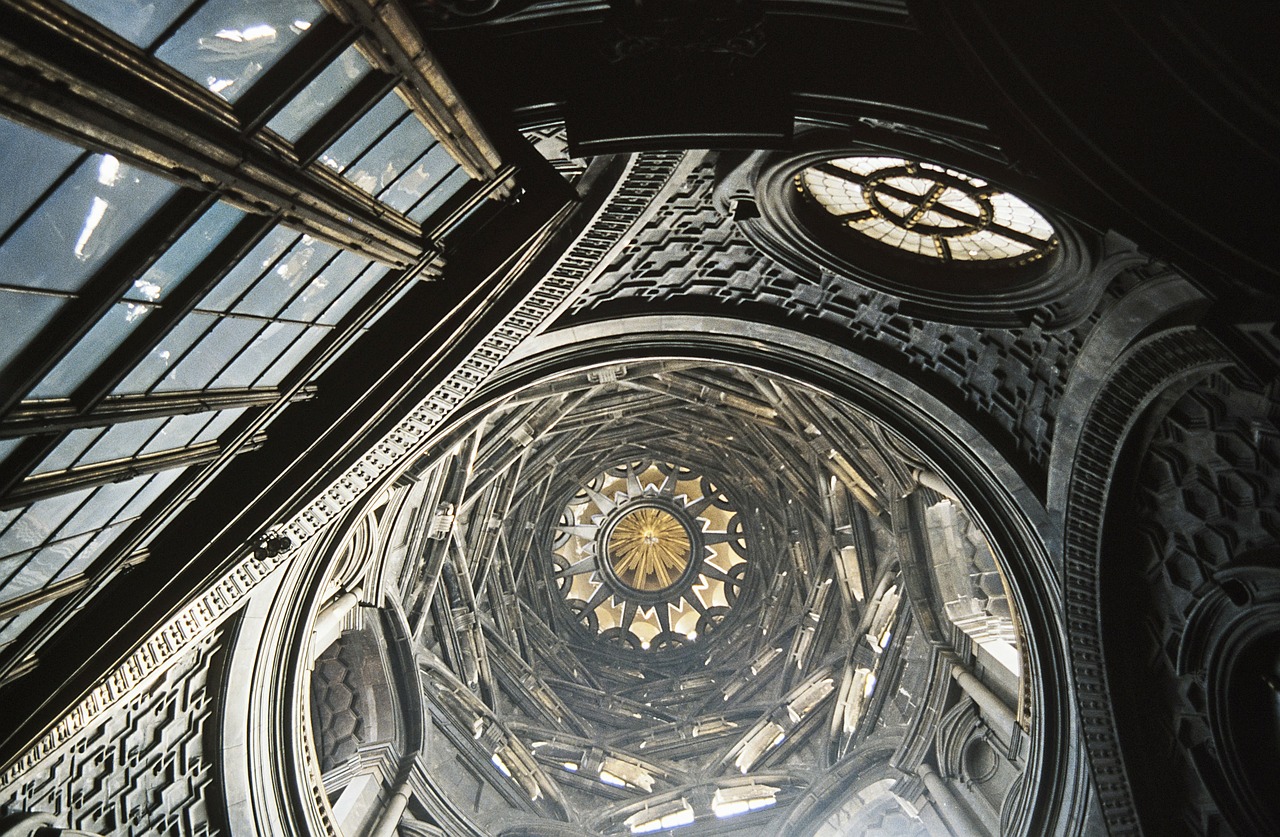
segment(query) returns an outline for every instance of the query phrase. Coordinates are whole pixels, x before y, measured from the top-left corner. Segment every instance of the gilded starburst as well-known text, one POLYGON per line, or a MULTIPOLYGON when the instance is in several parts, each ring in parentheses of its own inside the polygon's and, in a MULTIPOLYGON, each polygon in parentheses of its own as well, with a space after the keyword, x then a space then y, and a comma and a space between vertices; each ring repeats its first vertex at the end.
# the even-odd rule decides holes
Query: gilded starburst
POLYGON ((683 525, 670 513, 658 508, 642 507, 625 515, 618 520, 609 538, 608 545, 609 560, 618 578, 633 589, 648 592, 666 589, 678 580, 690 561, 690 538, 683 525))

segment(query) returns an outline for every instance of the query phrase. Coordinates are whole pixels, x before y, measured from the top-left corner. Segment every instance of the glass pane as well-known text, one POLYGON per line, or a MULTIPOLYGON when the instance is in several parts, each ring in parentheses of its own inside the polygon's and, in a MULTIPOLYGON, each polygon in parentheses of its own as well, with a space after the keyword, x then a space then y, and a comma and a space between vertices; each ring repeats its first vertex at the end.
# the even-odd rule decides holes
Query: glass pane
POLYGON ((127 523, 121 522, 99 531, 92 535, 92 539, 77 552, 50 581, 56 582, 61 581, 89 569, 95 559, 101 555, 124 533, 127 523))
POLYGON ((9 171, 22 174, 9 178, 0 194, 0 236, 4 235, 19 216, 29 208, 75 160, 84 151, 59 140, 0 117, 0 157, 9 171))
POLYGON ((293 341, 306 328, 301 325, 277 322, 268 324, 236 359, 214 382, 214 387, 250 387, 258 377, 293 341))
POLYGON ((92 537, 90 532, 78 536, 50 544, 32 554, 28 554, 15 561, 15 571, 6 579, 1 582, 3 599, 10 599, 41 588, 48 584, 92 537))
POLYGON ((209 0, 155 51, 155 55, 195 81, 230 102, 236 101, 262 72, 273 65, 323 14, 320 6, 309 0, 275 0, 267 4, 259 0, 209 0))
POLYGON ((9 555, 40 546, 95 489, 86 488, 70 493, 38 501, 28 506, 0 537, 0 555, 9 555))
POLYGON ((33 470, 34 474, 46 473, 65 469, 71 467, 81 455, 97 438, 105 432, 104 428, 95 427, 77 429, 67 433, 59 443, 33 470))
POLYGON ((323 324, 335 325, 366 296, 379 280, 387 274, 390 268, 380 264, 375 264, 357 279, 339 299, 320 317, 319 322, 323 324))
POLYGON ((10 363, 16 354, 25 349, 66 303, 65 299, 34 294, 0 290, 0 367, 10 363))
POLYGON ((371 66, 356 47, 352 46, 342 53, 268 123, 268 127, 291 142, 295 142, 366 75, 370 72, 371 66))
POLYGON ((217 318, 211 315, 192 313, 183 318, 120 383, 114 390, 114 394, 137 394, 149 390, 156 381, 170 374, 173 368, 181 359, 186 351, 216 322, 217 318))
POLYGON ((229 427, 245 413, 247 408, 234 409, 219 411, 215 416, 212 421, 207 424, 192 441, 192 444, 197 444, 218 439, 227 431, 229 427))
POLYGON ((164 299, 226 236, 237 223, 245 217, 245 213, 225 203, 217 203, 212 206, 135 282, 132 288, 125 294, 125 298, 140 301, 158 302, 164 299))
MULTIPOLYGON (((0 462, 3 462, 8 456, 23 440, 19 438, 12 438, 10 439, 0 439, 0 462)), ((0 520, 0 527, 7 521, 0 520)))
POLYGON ((131 520, 139 516, 185 472, 187 468, 175 468, 151 475, 150 481, 133 496, 128 503, 116 515, 116 521, 126 521, 131 520))
POLYGON ((198 307, 203 310, 222 311, 228 310, 243 293, 254 284, 263 273, 269 269, 292 244, 300 238, 300 233, 278 226, 270 231, 202 300, 198 307))
POLYGON ((311 280, 338 252, 336 247, 305 235, 282 257, 233 308, 238 313, 273 317, 293 298, 300 288, 308 284, 311 280))
POLYGON ((69 4, 136 45, 146 49, 194 0, 66 0, 69 4))
POLYGON ((155 387, 155 391, 168 391, 204 388, 221 372, 223 368, 256 334, 263 324, 259 321, 234 318, 222 318, 201 340, 155 387))
POLYGON ((30 393, 30 397, 39 398, 69 397, 74 389, 86 379, 133 330, 150 311, 150 307, 133 303, 116 303, 103 317, 46 376, 30 393))
POLYGON ((169 418, 155 435, 150 439, 142 450, 143 454, 184 447, 190 444, 195 435, 210 421, 211 413, 203 412, 169 418))
POLYGON ((408 217, 420 224, 424 223, 439 210, 451 197, 460 192, 470 182, 470 178, 460 166, 454 170, 412 210, 408 213, 408 217))
POLYGON ((176 185, 130 167, 111 155, 95 154, 88 158, 0 248, 0 274, 11 284, 75 292, 80 290, 88 278, 117 247, 130 234, 176 191, 176 185))
POLYGON ((313 322, 321 314, 328 305, 348 288, 359 272, 371 263, 368 259, 358 254, 343 252, 316 277, 304 286, 299 294, 280 316, 285 319, 313 322))
POLYGON ((0 649, 4 648, 18 638, 21 633, 31 624, 48 608, 55 602, 49 601, 33 607, 15 615, 0 631, 0 649))
POLYGON ((95 490, 92 497, 79 508, 56 533, 56 539, 63 539, 99 529, 107 521, 111 520, 147 482, 150 478, 150 474, 138 476, 123 482, 102 486, 95 490))
POLYGON ((342 173, 345 178, 371 195, 378 195, 394 182, 411 162, 424 152, 435 140, 416 117, 406 116, 403 120, 342 173))
POLYGON ((10 598, 11 594, 7 591, 5 583, 13 574, 19 571, 24 564, 30 557, 30 553, 25 552, 16 555, 0 558, 0 600, 10 598))
POLYGON ((320 159, 323 164, 339 172, 343 171, 372 145, 387 129, 408 112, 407 107, 394 90, 389 92, 369 111, 364 115, 328 148, 321 154, 320 159))
POLYGON ((331 330, 324 327, 313 327, 307 329, 306 333, 297 339, 294 343, 262 376, 255 384, 259 386, 275 386, 280 384, 307 356, 310 352, 331 330))
POLYGON ((167 420, 166 418, 150 418, 141 420, 118 423, 108 428, 81 457, 74 465, 80 466, 126 458, 135 456, 151 437, 167 420))
POLYGON ((378 198, 398 211, 405 212, 420 201, 426 194, 439 185, 442 180, 458 165, 442 145, 438 144, 406 170, 397 181, 378 198))

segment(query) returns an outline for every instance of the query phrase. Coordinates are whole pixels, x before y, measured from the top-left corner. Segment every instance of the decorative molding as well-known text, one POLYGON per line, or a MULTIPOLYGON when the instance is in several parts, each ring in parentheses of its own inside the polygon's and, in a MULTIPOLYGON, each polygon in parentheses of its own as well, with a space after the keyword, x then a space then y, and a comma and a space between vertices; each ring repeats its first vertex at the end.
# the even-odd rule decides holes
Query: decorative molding
POLYGON ((685 182, 675 183, 664 205, 602 273, 569 303, 570 322, 576 325, 659 305, 670 311, 705 312, 716 306, 728 316, 749 316, 758 323, 774 313, 791 327, 817 335, 840 334, 839 341, 873 357, 888 357, 949 402, 951 406, 994 438, 1028 470, 1047 469, 1059 411, 1075 361, 1089 334, 1118 299, 1152 278, 1150 266, 1120 239, 1105 240, 1090 269, 1106 291, 1098 295, 1091 310, 1068 330, 1034 320, 1011 329, 940 323, 909 313, 899 298, 863 286, 852 278, 827 271, 816 277, 803 276, 759 249, 730 211, 717 206, 715 156, 710 155, 693 168, 685 182))
POLYGON ((190 643, 167 670, 147 679, 145 693, 141 690, 111 714, 88 720, 24 768, 21 782, 15 782, 13 769, 6 773, 0 796, 0 810, 49 810, 77 830, 76 834, 98 832, 106 834, 179 833, 200 837, 224 834, 213 815, 220 793, 215 780, 215 755, 208 750, 205 728, 214 715, 223 631, 211 631, 196 643, 190 643), (163 794, 164 806, 155 802, 163 794))
POLYGON ((253 588, 275 569, 292 560, 356 502, 407 467, 456 408, 487 379, 494 369, 550 316, 557 306, 582 284, 589 282, 622 243, 681 161, 683 152, 654 152, 633 157, 613 193, 585 229, 523 300, 393 429, 279 530, 290 537, 296 547, 290 552, 260 559, 249 553, 208 588, 200 592, 116 668, 96 684, 85 698, 8 766, 0 779, 0 788, 8 785, 38 761, 102 715, 149 677, 169 665, 190 645, 203 639, 241 605, 253 588))
POLYGON ((1123 443, 1147 404, 1176 382, 1213 371, 1228 362, 1220 345, 1206 333, 1193 327, 1164 332, 1137 344, 1122 357, 1097 398, 1082 427, 1078 452, 1068 485, 1065 530, 1065 577, 1068 640, 1082 733, 1105 820, 1112 835, 1135 835, 1141 833, 1110 708, 1112 704, 1104 666, 1099 616, 1099 567, 1102 545, 1102 521, 1114 471, 1123 443))

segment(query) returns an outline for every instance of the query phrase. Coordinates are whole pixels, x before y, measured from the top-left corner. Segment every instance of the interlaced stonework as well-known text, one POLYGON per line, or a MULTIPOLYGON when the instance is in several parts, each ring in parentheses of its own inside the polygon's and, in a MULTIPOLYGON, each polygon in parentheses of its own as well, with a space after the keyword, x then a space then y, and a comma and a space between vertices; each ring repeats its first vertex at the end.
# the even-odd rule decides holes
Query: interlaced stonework
POLYGON ((792 325, 838 335, 841 342, 861 345, 867 353, 884 354, 889 363, 905 363, 910 373, 926 372, 934 390, 982 424, 993 424, 1010 436, 1022 461, 1043 468, 1047 463, 1058 406, 1066 387, 1068 373, 1084 338, 1106 306, 1146 277, 1139 271, 1127 271, 1118 276, 1094 313, 1075 329, 1050 331, 1033 322, 1019 329, 976 328, 939 323, 900 314, 898 299, 827 272, 817 283, 798 275, 758 250, 713 201, 714 157, 709 157, 670 198, 664 210, 653 217, 572 307, 573 316, 596 318, 642 302, 705 310, 708 303, 727 303, 731 316, 737 306, 768 306, 792 325))
MULTIPOLYGON (((1109 665, 1114 695, 1134 695, 1129 711, 1140 714, 1144 722, 1132 727, 1125 755, 1139 804, 1147 782, 1176 783, 1186 808, 1166 813, 1168 833, 1261 834, 1262 821, 1242 819, 1249 805, 1273 806, 1275 799, 1256 799, 1263 787, 1249 788, 1258 774, 1228 778, 1222 727, 1216 723, 1214 706, 1239 702, 1239 695, 1217 674, 1223 664, 1206 665, 1196 648, 1211 647, 1221 632, 1213 621, 1248 626, 1252 611, 1268 606, 1268 589, 1257 582, 1280 569, 1280 401, 1274 381, 1267 387, 1229 371, 1212 375, 1180 398, 1159 423, 1140 466, 1134 509, 1138 535, 1129 543, 1135 554, 1125 557, 1118 542, 1111 559, 1117 579, 1125 581, 1124 601, 1103 602, 1104 639, 1121 652, 1109 665), (1229 810, 1214 800, 1229 785, 1237 803, 1229 810), (1209 609, 1216 601, 1223 618, 1215 618, 1209 609), (1123 617, 1134 612, 1144 614, 1141 622, 1123 617)), ((1253 737, 1264 736, 1268 720, 1261 713, 1250 721, 1253 737)), ((1218 656, 1232 658, 1232 647, 1223 643, 1218 656)), ((1275 636, 1273 612, 1262 616, 1275 636)))
POLYGON ((222 633, 220 629, 190 649, 148 688, 139 688, 113 712, 104 714, 51 752, 6 787, 4 796, 0 796, 0 810, 51 812, 74 828, 91 833, 204 837, 226 833, 211 818, 221 807, 212 745, 215 738, 215 697, 218 687, 222 633))

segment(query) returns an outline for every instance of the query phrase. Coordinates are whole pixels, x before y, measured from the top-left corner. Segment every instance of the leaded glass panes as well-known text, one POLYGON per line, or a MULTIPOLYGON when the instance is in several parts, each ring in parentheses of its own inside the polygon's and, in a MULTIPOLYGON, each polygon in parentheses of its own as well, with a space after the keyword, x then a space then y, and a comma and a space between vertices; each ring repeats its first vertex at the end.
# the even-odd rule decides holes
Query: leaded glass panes
POLYGON ((409 165, 433 143, 431 135, 416 118, 406 114, 396 126, 379 140, 343 172, 343 176, 360 188, 375 196, 379 196, 396 181, 409 165))
POLYGON ((335 299, 345 291, 363 270, 377 271, 377 267, 371 267, 369 260, 357 254, 344 252, 327 265, 322 273, 303 285, 299 292, 281 314, 283 318, 302 321, 315 321, 335 299))
POLYGON ((315 275, 325 267, 338 251, 336 247, 303 234, 294 244, 255 284, 231 309, 237 313, 275 317, 300 289, 310 283, 315 275))
MULTIPOLYGON (((0 603, 91 571, 125 544, 133 523, 149 509, 176 500, 174 485, 193 469, 178 467, 102 485, 84 485, 121 471, 137 457, 176 453, 247 430, 260 407, 161 416, 192 402, 187 392, 294 385, 320 347, 336 355, 342 348, 337 327, 383 286, 389 267, 284 226, 268 226, 286 207, 255 206, 252 215, 216 199, 227 184, 205 181, 201 194, 130 164, 130 158, 79 147, 0 119, 0 154, 19 176, 0 196, 0 364, 22 385, 21 421, 38 417, 50 444, 0 439, 0 457, 19 476, 34 477, 13 496, 41 497, 25 506, 0 512, 0 603), (134 418, 108 423, 127 409, 134 418)), ((412 214, 421 223, 469 180, 395 91, 385 95, 351 124, 352 92, 390 84, 354 45, 310 71, 300 50, 287 59, 291 68, 314 76, 296 83, 279 63, 323 19, 322 6, 309 0, 67 0, 89 20, 138 47, 140 62, 163 63, 230 103, 243 123, 234 151, 265 144, 261 124, 291 142, 306 138, 308 156, 327 140, 328 125, 352 124, 316 164, 330 167, 394 211, 412 214), (283 84, 300 91, 285 102, 283 84), (266 78, 249 100, 241 97, 266 78)), ((356 36, 355 30, 331 19, 311 35, 330 56, 356 36)), ((50 605, 44 602, 0 623, 0 649, 50 605)), ((100 147, 120 149, 125 138, 99 135, 100 147)), ((221 392, 223 403, 234 403, 240 392, 221 392)), ((249 403, 262 404, 264 393, 254 391, 249 403)), ((297 187, 304 192, 313 181, 302 176, 297 187)))
POLYGON ((192 438, 189 444, 198 444, 219 439, 228 428, 247 411, 243 408, 220 410, 213 414, 206 425, 192 438))
POLYGON ((408 217, 418 223, 424 223, 441 208, 448 199, 459 192, 471 179, 460 166, 454 168, 435 188, 431 189, 423 199, 408 213, 408 217))
POLYGON ((74 512, 95 489, 85 488, 65 494, 38 501, 25 508, 0 535, 0 557, 5 557, 40 546, 74 512))
POLYGON ((335 104, 371 71, 372 67, 356 47, 352 45, 332 62, 268 123, 268 127, 291 142, 295 142, 323 116, 335 104))
POLYGON ((124 532, 125 528, 167 489, 182 473, 181 468, 154 475, 141 475, 122 482, 62 495, 37 502, 21 512, 0 537, 0 601, 12 599, 86 570, 124 532))
POLYGON ((276 386, 281 384, 284 379, 311 350, 315 348, 324 337, 330 333, 329 329, 318 327, 310 327, 264 372, 254 384, 258 386, 276 386))
POLYGON ((19 217, 38 201, 44 193, 73 163, 83 153, 81 149, 8 120, 0 119, 0 157, 11 172, 20 172, 22 176, 10 178, 0 193, 0 236, 4 235, 19 217))
POLYGON ((106 429, 99 427, 75 429, 66 434, 50 453, 46 455, 34 469, 36 474, 58 471, 72 467, 82 454, 106 429))
POLYGON ((160 418, 152 418, 114 424, 107 428, 76 461, 72 467, 77 467, 134 456, 166 419, 160 418))
POLYGON ((178 30, 156 49, 155 55, 209 90, 230 102, 236 101, 262 72, 272 66, 321 16, 323 11, 319 5, 309 0, 275 0, 269 4, 256 0, 207 0, 178 30))
POLYGON ((970 175, 930 163, 878 156, 858 156, 833 159, 804 169, 796 176, 797 187, 845 228, 880 244, 940 262, 1023 264, 1041 257, 1057 246, 1054 230, 1045 218, 1019 198, 970 175))
POLYGON ((40 587, 50 583, 60 581, 88 570, 96 559, 122 534, 130 521, 121 521, 113 524, 92 534, 84 545, 70 557, 50 579, 41 579, 40 587))
POLYGON ((304 330, 306 326, 290 323, 274 322, 268 324, 257 333, 245 349, 221 373, 215 380, 213 385, 218 388, 229 387, 251 386, 270 365, 304 330))
POLYGON ((52 602, 45 602, 17 614, 7 621, 0 620, 3 627, 0 627, 0 651, 10 644, 39 616, 53 604, 52 602))
POLYGON ((457 165, 447 150, 441 145, 434 145, 424 155, 414 162, 394 184, 379 196, 382 201, 398 211, 406 212, 415 205, 429 192, 439 186, 441 182, 457 165))
POLYGON ((245 213, 227 204, 219 202, 214 204, 139 278, 125 295, 126 299, 145 302, 160 302, 221 242, 237 223, 245 218, 245 213))
POLYGON ((115 394, 125 395, 145 392, 159 380, 163 379, 184 355, 191 345, 203 335, 216 320, 215 316, 193 313, 186 316, 152 349, 116 387, 115 394))
POLYGON ((409 111, 396 91, 390 91, 320 155, 321 163, 342 173, 389 129, 409 111))
POLYGON ((16 354, 26 348, 63 307, 68 302, 65 298, 12 291, 0 288, 0 367, 10 362, 16 354))
POLYGON ((200 309, 208 311, 227 311, 263 275, 298 238, 299 234, 282 226, 277 226, 270 231, 200 302, 200 309))
POLYGON ((139 453, 143 455, 181 448, 191 444, 195 436, 210 422, 210 414, 206 412, 197 413, 172 417, 164 421, 162 425, 151 437, 139 453))
POLYGON ((256 320, 233 318, 222 318, 180 359, 154 387, 156 391, 197 390, 206 387, 232 358, 240 352, 253 338, 262 324, 256 320))

